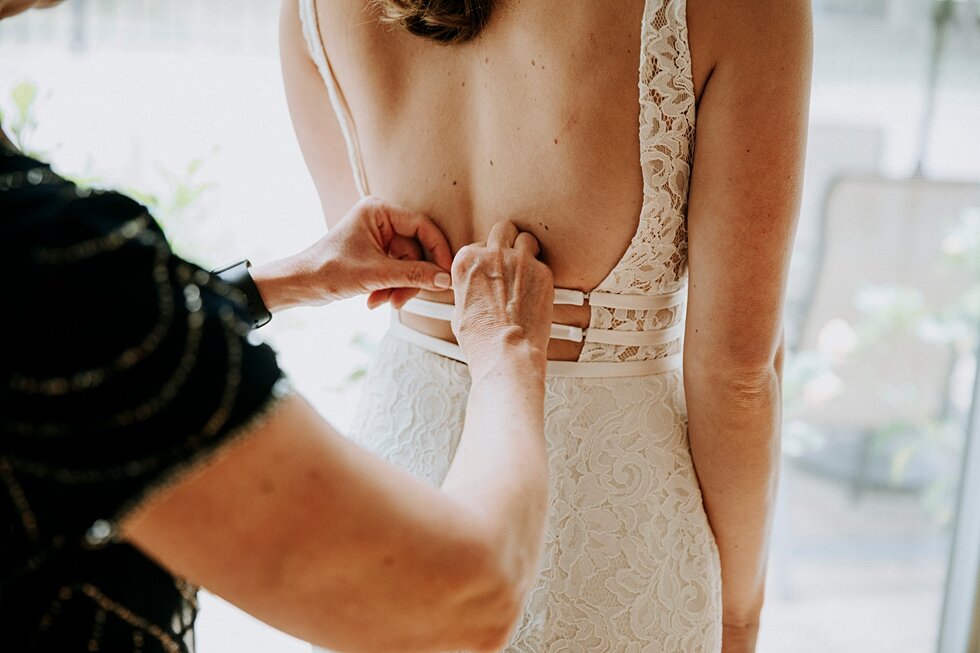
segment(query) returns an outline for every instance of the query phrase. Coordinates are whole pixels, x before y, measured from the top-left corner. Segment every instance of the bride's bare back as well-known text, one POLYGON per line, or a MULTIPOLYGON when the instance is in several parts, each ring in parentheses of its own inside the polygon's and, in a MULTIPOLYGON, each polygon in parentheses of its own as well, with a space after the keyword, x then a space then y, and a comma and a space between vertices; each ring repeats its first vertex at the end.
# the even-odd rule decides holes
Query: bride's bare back
MULTIPOLYGON (((500 3, 487 27, 473 41, 449 46, 379 23, 375 8, 363 0, 317 2, 319 30, 334 76, 353 117, 369 193, 428 214, 444 229, 454 249, 485 238, 493 224, 505 218, 537 236, 542 245, 542 259, 553 268, 557 286, 587 291, 599 284, 622 257, 637 227, 643 198, 638 129, 639 114, 638 79, 643 0, 626 0, 611 12, 607 3, 567 2, 557 12, 553 3, 531 2, 500 3)), ((315 157, 331 157, 317 181, 324 200, 339 199, 338 205, 325 206, 327 216, 339 216, 354 197, 344 141, 337 129, 334 134, 317 134, 315 157)), ((303 113, 331 113, 322 81, 310 65, 301 33, 283 38, 287 80, 300 71, 287 69, 291 48, 298 59, 306 58, 307 80, 290 89, 291 108, 301 129, 303 113)), ((447 323, 404 314, 402 319, 434 336, 452 338, 447 323)), ((588 307, 557 307, 556 322, 588 326, 588 307)), ((554 340, 549 354, 552 359, 576 359, 581 344, 554 340)), ((310 165, 317 177, 316 159, 310 165)))
POLYGON ((430 214, 444 228, 454 248, 485 238, 492 224, 506 218, 537 236, 560 285, 588 290, 600 283, 625 250, 637 224, 643 195, 639 157, 637 80, 643 1, 622 2, 622 11, 610 13, 605 3, 569 2, 557 13, 552 3, 501 4, 486 29, 472 42, 448 46, 379 24, 359 0, 318 3, 321 31, 335 74, 355 119, 371 193, 430 214))

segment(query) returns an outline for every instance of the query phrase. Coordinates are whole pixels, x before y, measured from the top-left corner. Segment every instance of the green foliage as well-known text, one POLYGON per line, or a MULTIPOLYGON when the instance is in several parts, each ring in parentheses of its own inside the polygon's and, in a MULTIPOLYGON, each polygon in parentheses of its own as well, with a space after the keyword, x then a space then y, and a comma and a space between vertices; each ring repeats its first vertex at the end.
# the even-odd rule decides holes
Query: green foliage
MULTIPOLYGON (((201 180, 201 171, 207 160, 206 156, 193 158, 181 171, 174 172, 159 164, 155 165, 156 183, 146 187, 124 187, 122 191, 148 207, 163 228, 174 251, 183 257, 195 259, 205 258, 204 245, 200 238, 199 230, 207 220, 201 203, 208 192, 216 188, 215 182, 201 180)), ((211 154, 218 152, 216 147, 211 154)))
MULTIPOLYGON (((937 307, 928 305, 924 293, 919 288, 896 285, 865 286, 856 293, 853 303, 860 316, 852 325, 836 319, 838 330, 846 328, 852 339, 845 348, 835 351, 808 350, 796 353, 788 359, 784 379, 784 409, 786 417, 784 448, 789 456, 801 456, 822 446, 826 438, 799 416, 809 404, 808 390, 831 376, 841 387, 833 389, 835 394, 848 392, 834 371, 862 356, 881 356, 884 348, 913 339, 947 351, 953 360, 969 366, 978 352, 978 330, 980 326, 980 209, 966 210, 954 224, 943 244, 943 266, 960 278, 974 279, 971 285, 947 303, 937 307)), ((868 433, 872 455, 889 462, 889 484, 900 488, 917 456, 938 464, 947 472, 938 474, 919 492, 922 503, 937 522, 948 525, 953 517, 959 458, 963 447, 966 416, 947 399, 945 409, 938 412, 925 406, 920 389, 881 378, 875 388, 876 397, 901 416, 879 425, 868 433)), ((956 380, 950 376, 948 392, 956 380)))
POLYGON ((42 154, 32 149, 30 143, 31 138, 36 128, 35 106, 38 98, 38 90, 36 85, 29 81, 22 81, 15 85, 9 94, 9 98, 13 111, 9 114, 0 107, 0 124, 3 124, 5 132, 16 147, 26 154, 38 158, 42 158, 42 154))
MULTIPOLYGON (((326 387, 329 392, 339 393, 349 390, 360 383, 365 378, 367 371, 367 366, 366 362, 362 362, 354 367, 338 384, 326 387)), ((354 333, 349 342, 348 349, 354 349, 359 351, 365 355, 365 359, 370 359, 376 353, 378 346, 378 342, 363 332, 358 331, 354 333)))
MULTIPOLYGON (((198 238, 200 226, 205 222, 201 204, 205 195, 217 185, 200 179, 208 156, 195 157, 180 171, 174 172, 159 164, 154 165, 155 180, 145 186, 125 185, 119 190, 146 206, 163 228, 175 252, 185 257, 194 258, 193 254, 204 249, 198 238)), ((0 110, 0 122, 15 146, 29 156, 43 160, 48 158, 45 154, 31 148, 31 140, 37 128, 36 108, 40 94, 36 85, 28 80, 15 85, 9 94, 10 111, 0 110)), ((63 175, 81 187, 106 185, 104 176, 99 174, 79 175, 68 173, 63 175)), ((218 152, 215 147, 210 154, 218 152)), ((135 176, 140 171, 131 171, 135 176)))

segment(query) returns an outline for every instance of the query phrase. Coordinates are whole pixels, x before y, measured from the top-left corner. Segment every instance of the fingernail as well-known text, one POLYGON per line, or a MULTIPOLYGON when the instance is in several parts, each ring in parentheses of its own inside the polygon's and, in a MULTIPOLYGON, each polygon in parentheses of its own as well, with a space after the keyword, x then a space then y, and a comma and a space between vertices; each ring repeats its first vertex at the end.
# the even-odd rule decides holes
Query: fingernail
POLYGON ((434 285, 440 288, 449 289, 452 285, 451 275, 444 272, 440 272, 435 275, 434 280, 434 285))

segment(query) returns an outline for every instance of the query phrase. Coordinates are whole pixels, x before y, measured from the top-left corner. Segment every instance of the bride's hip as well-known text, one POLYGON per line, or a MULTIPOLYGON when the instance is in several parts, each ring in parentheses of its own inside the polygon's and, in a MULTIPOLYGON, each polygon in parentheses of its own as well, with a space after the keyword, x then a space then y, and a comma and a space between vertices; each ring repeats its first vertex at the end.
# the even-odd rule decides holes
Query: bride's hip
MULTIPOLYGON (((405 341, 389 333, 382 340, 364 378, 362 394, 350 432, 352 439, 412 471, 420 464, 448 467, 464 425, 470 378, 465 364, 405 341)), ((590 378, 549 376, 546 382, 545 413, 546 436, 554 456, 563 457, 561 452, 586 445, 597 454, 605 450, 613 452, 624 446, 645 451, 651 465, 665 464, 665 456, 689 459, 683 391, 679 371, 631 377, 590 378)))

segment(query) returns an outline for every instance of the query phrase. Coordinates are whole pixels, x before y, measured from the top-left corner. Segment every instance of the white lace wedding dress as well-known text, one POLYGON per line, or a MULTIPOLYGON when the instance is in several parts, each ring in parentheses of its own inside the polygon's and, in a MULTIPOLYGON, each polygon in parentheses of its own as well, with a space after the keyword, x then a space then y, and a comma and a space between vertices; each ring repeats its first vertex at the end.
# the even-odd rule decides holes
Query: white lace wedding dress
MULTIPOLYGON (((686 410, 680 366, 686 285, 686 211, 694 128, 695 101, 687 36, 685 0, 646 0, 639 67, 641 164, 644 182, 644 200, 638 229, 623 258, 591 294, 591 326, 583 331, 565 328, 563 337, 585 341, 579 361, 550 364, 545 407, 551 478, 551 504, 541 576, 507 651, 533 652, 606 651, 675 653, 718 652, 721 645, 721 582, 717 549, 704 512, 686 433, 686 410)), ((459 350, 395 322, 369 369, 364 394, 350 437, 431 484, 440 484, 451 463, 463 424, 470 377, 459 350)), ((310 53, 319 68, 345 132, 359 189, 368 193, 352 118, 330 69, 312 0, 298 0, 310 53)), ((439 309, 415 300, 409 310, 438 317, 439 309)), ((561 290, 559 301, 581 304, 582 294, 561 290)))

